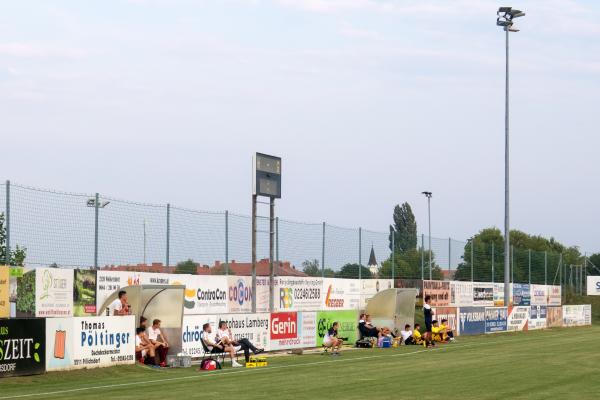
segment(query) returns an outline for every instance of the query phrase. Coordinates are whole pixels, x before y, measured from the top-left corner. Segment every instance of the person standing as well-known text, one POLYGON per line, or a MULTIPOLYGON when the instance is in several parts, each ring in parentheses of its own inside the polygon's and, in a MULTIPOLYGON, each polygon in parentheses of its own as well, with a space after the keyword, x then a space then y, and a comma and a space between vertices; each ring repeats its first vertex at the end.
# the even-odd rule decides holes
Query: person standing
POLYGON ((424 336, 424 346, 429 347, 433 346, 432 339, 432 329, 433 315, 434 313, 431 306, 431 295, 426 295, 424 299, 424 304, 423 308, 424 314, 424 318, 426 330, 424 336))

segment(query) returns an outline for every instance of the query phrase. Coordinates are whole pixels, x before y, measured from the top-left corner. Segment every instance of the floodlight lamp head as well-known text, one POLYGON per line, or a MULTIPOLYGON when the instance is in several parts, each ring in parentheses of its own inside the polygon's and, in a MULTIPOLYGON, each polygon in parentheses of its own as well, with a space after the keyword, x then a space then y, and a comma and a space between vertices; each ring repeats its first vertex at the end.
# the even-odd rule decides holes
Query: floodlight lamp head
POLYGON ((511 25, 504 28, 510 32, 518 32, 521 30, 517 28, 513 25, 511 25))
POLYGON ((512 7, 501 7, 498 9, 498 13, 507 13, 511 11, 512 9, 512 7))
POLYGON ((517 18, 525 16, 525 13, 523 11, 519 10, 511 10, 513 11, 509 12, 509 15, 511 15, 511 19, 517 18))
POLYGON ((432 197, 432 192, 427 191, 423 191, 422 194, 423 194, 427 197, 429 198, 432 197))

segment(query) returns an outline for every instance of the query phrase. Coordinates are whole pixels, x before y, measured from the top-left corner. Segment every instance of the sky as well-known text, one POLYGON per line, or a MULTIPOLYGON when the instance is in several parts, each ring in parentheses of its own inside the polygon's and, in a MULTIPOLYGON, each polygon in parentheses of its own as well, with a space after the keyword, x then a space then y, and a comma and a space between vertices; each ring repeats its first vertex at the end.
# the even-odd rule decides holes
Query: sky
POLYGON ((282 156, 283 198, 277 201, 277 215, 286 219, 387 231, 395 204, 409 201, 416 215, 419 232, 426 233, 427 205, 421 191, 432 191, 432 236, 464 240, 486 226, 504 227, 504 33, 494 24, 498 5, 511 5, 528 13, 517 22, 522 31, 511 35, 511 227, 551 237, 589 252, 599 251, 600 216, 598 205, 600 164, 597 160, 600 89, 600 3, 592 1, 523 1, 506 4, 493 1, 264 0, 8 1, 0 1, 0 95, 1 179, 31 186, 86 193, 96 192, 124 199, 213 211, 250 214, 251 158, 255 151, 282 156))

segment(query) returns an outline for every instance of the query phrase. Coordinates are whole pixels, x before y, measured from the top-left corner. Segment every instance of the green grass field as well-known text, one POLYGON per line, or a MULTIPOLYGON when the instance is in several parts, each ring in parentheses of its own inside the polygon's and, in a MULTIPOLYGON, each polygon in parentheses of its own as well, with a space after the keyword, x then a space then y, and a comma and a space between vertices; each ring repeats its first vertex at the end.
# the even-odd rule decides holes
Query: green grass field
POLYGON ((391 398, 431 399, 450 398, 473 399, 597 399, 600 392, 600 381, 598 377, 600 354, 598 343, 600 327, 583 327, 457 338, 457 342, 429 350, 415 346, 405 346, 395 349, 371 349, 349 350, 339 357, 318 354, 295 356, 270 357, 268 367, 256 369, 233 369, 227 366, 222 371, 198 372, 196 368, 182 369, 150 369, 141 365, 45 374, 41 376, 10 378, 0 380, 0 399, 25 398, 40 399, 174 399, 200 398, 211 399, 331 399, 391 398))

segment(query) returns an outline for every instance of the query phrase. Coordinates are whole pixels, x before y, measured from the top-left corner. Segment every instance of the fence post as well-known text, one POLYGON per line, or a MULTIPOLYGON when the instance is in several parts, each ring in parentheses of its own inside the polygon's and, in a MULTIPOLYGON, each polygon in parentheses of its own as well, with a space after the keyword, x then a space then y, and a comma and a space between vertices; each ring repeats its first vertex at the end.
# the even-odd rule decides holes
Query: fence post
POLYGON ((544 251, 544 267, 545 277, 544 284, 547 285, 547 251, 544 251))
POLYGON ((394 261, 395 247, 395 231, 391 232, 391 245, 392 249, 391 258, 391 279, 394 280, 395 274, 395 265, 394 261))
POLYGON ((424 234, 422 234, 421 242, 422 246, 421 251, 421 280, 424 280, 424 251, 425 253, 424 244, 424 234))
POLYGON ((359 260, 359 267, 358 276, 359 280, 362 279, 362 229, 363 228, 359 227, 359 254, 358 252, 359 260))
POLYGON ((325 250, 326 224, 324 221, 322 224, 322 243, 321 262, 322 277, 324 277, 325 259, 325 250))
POLYGON ((474 247, 475 241, 474 236, 471 242, 471 280, 473 283, 474 279, 474 247))
MULTIPOLYGON (((279 257, 279 217, 275 217, 275 245, 276 257, 275 255, 276 261, 276 271, 278 267, 279 268, 280 268, 279 257)), ((277 275, 277 273, 274 274, 277 275)))
POLYGON ((562 268, 562 252, 560 255, 559 262, 558 267, 559 265, 559 278, 561 289, 561 304, 564 304, 562 297, 565 296, 563 285, 563 273, 562 268))
POLYGON ((99 224, 99 193, 96 193, 95 196, 95 226, 94 249, 94 267, 97 271, 98 267, 98 246, 99 224))
POLYGON ((225 274, 229 276, 229 244, 228 246, 229 238, 229 217, 228 210, 226 210, 225 213, 225 274))
POLYGON ((166 252, 165 257, 166 267, 169 267, 170 263, 170 205, 171 204, 167 203, 166 224, 166 252))
POLYGON ((530 286, 531 284, 531 249, 529 249, 528 252, 528 267, 529 281, 530 286))
POLYGON ((495 274, 494 267, 495 255, 494 246, 494 242, 492 242, 491 245, 491 263, 492 279, 492 283, 495 283, 495 274))
POLYGON ((5 241, 6 239, 5 260, 5 265, 10 265, 10 180, 6 180, 6 211, 5 218, 6 230, 6 234, 5 241))
POLYGON ((514 283, 514 245, 511 245, 511 250, 510 248, 511 255, 510 253, 511 259, 511 283, 514 283))
POLYGON ((449 238, 448 241, 448 271, 451 271, 451 238, 449 238))

